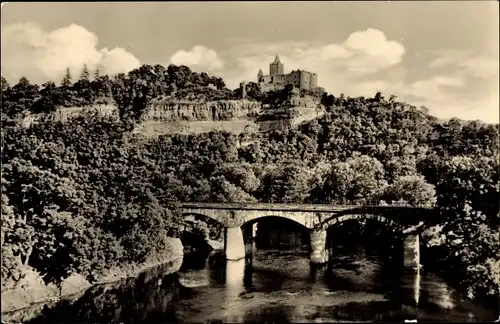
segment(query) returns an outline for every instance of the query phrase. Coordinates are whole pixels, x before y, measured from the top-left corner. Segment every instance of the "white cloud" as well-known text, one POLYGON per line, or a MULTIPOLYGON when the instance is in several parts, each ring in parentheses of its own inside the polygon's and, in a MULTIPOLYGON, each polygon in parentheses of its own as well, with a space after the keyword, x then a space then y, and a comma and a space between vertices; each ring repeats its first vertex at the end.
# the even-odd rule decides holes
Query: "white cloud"
POLYGON ((372 96, 380 90, 386 96, 393 94, 402 100, 416 106, 424 105, 429 109, 430 113, 440 118, 457 117, 467 119, 478 119, 494 123, 498 123, 498 87, 491 86, 498 78, 498 62, 494 58, 478 55, 472 51, 454 50, 441 50, 430 53, 415 53, 404 61, 405 49, 402 43, 388 39, 380 30, 369 29, 352 33, 341 43, 322 44, 298 42, 261 43, 254 41, 244 43, 240 41, 228 50, 219 53, 234 65, 218 73, 224 78, 229 87, 236 88, 241 80, 255 81, 258 69, 262 69, 265 74, 269 73, 268 66, 278 52, 287 73, 294 69, 302 69, 318 73, 318 83, 329 92, 338 95, 342 93, 348 96, 372 96))
POLYGON ((399 93, 415 97, 427 98, 431 98, 434 100, 445 99, 449 98, 450 94, 446 91, 448 87, 457 87, 459 88, 465 86, 465 81, 463 78, 448 76, 434 76, 427 79, 419 80, 412 83, 408 85, 403 88, 399 89, 399 93))
POLYGON ((103 74, 114 74, 122 72, 127 72, 139 66, 141 62, 133 55, 122 48, 106 49, 97 49, 98 37, 94 34, 81 26, 74 24, 51 31, 46 31, 36 25, 28 23, 10 25, 2 29, 1 58, 2 75, 10 82, 15 82, 22 76, 26 76, 31 82, 42 83, 48 80, 59 82, 69 66, 71 73, 78 75, 85 63, 91 71, 98 67, 103 74))
POLYGON ((396 41, 388 40, 382 31, 372 29, 352 33, 343 43, 319 44, 292 41, 288 42, 260 43, 254 40, 245 42, 241 40, 231 42, 233 47, 219 53, 202 45, 195 46, 189 51, 182 50, 175 53, 170 59, 173 64, 195 65, 201 69, 218 70, 217 74, 223 77, 230 88, 236 88, 242 80, 252 81, 256 79, 257 71, 261 69, 268 74, 268 65, 278 52, 287 72, 293 69, 303 69, 319 73, 320 83, 328 89, 336 89, 338 85, 343 83, 345 74, 338 74, 339 70, 348 70, 351 76, 377 72, 400 63, 405 52, 404 46, 396 41), (224 64, 219 57, 227 58, 228 64, 224 64))
POLYGON ((343 47, 358 54, 356 60, 350 60, 348 65, 352 70, 361 71, 368 67, 373 69, 375 64, 375 69, 381 69, 400 63, 405 52, 404 46, 398 42, 388 40, 383 32, 375 29, 370 28, 364 31, 359 31, 351 34, 343 44, 343 47))
POLYGON ((494 76, 498 76, 499 72, 499 64, 498 59, 495 59, 482 56, 475 56, 477 57, 472 57, 464 61, 459 63, 459 66, 463 67, 467 72, 473 76, 480 78, 490 77, 494 76))
POLYGON ((468 85, 465 78, 452 75, 439 75, 411 82, 405 82, 404 80, 394 81, 377 80, 357 82, 351 86, 349 90, 345 93, 350 96, 373 96, 378 90, 387 96, 391 94, 395 95, 401 100, 405 101, 414 106, 426 106, 429 110, 430 114, 442 119, 448 119, 454 117, 470 120, 480 120, 491 123, 499 123, 499 91, 493 92, 488 92, 485 96, 467 93, 468 85))
POLYGON ((438 68, 451 66, 461 61, 474 54, 472 51, 460 50, 431 50, 424 53, 423 54, 432 58, 431 62, 429 63, 429 67, 434 68, 438 68))
MULTIPOLYGON (((186 65, 200 71, 208 71, 224 78, 228 87, 235 89, 242 80, 256 81, 257 71, 261 68, 265 74, 269 73, 269 64, 278 52, 287 73, 294 69, 301 69, 318 73, 318 84, 334 95, 342 93, 349 96, 371 96, 380 91, 387 95, 393 94, 415 106, 426 105, 432 114, 441 118, 456 116, 467 119, 480 119, 490 122, 498 122, 498 57, 490 57, 465 50, 435 50, 431 52, 416 53, 405 60, 405 47, 399 42, 388 39, 382 31, 371 28, 349 34, 344 41, 333 43, 322 43, 289 41, 266 43, 257 40, 230 42, 230 48, 220 51, 201 45, 185 50, 179 50, 171 56, 170 62, 177 65, 186 65)), ((33 24, 14 24, 1 29, 1 73, 11 84, 24 75, 33 82, 42 83, 48 80, 60 81, 68 66, 76 77, 85 63, 92 70, 98 67, 103 74, 114 74, 128 71, 141 65, 139 60, 124 48, 98 48, 98 37, 83 27, 74 24, 51 31, 47 31, 33 24)))
POLYGON ((487 78, 497 76, 499 73, 499 62, 498 58, 490 57, 483 55, 477 55, 476 53, 469 51, 461 51, 455 50, 453 51, 439 51, 433 54, 439 57, 430 62, 429 67, 442 69, 445 68, 454 68, 458 73, 465 74, 478 78, 487 78))
POLYGON ((173 54, 171 58, 171 63, 177 65, 184 65, 192 67, 195 66, 201 67, 210 70, 216 70, 221 69, 224 65, 223 61, 219 59, 217 52, 214 50, 200 45, 196 45, 190 51, 180 50, 173 54))
POLYGON ((442 119, 448 119, 454 117, 456 117, 467 120, 481 120, 490 123, 499 123, 499 101, 498 94, 493 94, 485 98, 464 100, 451 95, 452 96, 435 99, 431 98, 423 98, 415 100, 411 103, 417 106, 423 105, 429 108, 431 114, 442 119))
POLYGON ((123 48, 115 48, 111 50, 104 48, 100 50, 101 57, 96 66, 99 70, 104 72, 104 74, 108 74, 113 75, 119 73, 127 72, 131 70, 140 66, 139 60, 132 54, 127 51, 123 48))

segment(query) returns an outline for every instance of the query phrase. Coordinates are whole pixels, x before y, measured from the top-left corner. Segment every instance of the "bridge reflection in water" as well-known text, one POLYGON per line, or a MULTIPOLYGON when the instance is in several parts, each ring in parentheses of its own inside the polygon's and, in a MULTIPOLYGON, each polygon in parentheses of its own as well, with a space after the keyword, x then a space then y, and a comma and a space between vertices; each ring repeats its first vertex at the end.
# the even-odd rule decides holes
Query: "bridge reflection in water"
MULTIPOLYGON (((310 264, 308 258, 302 251, 288 250, 256 250, 252 263, 241 261, 227 261, 221 270, 225 272, 225 280, 212 287, 199 288, 199 295, 192 300, 180 301, 175 306, 183 316, 183 321, 198 322, 214 321, 219 322, 270 321, 278 322, 330 321, 402 321, 406 319, 417 319, 421 321, 471 321, 480 318, 494 318, 494 313, 471 303, 464 303, 456 293, 450 294, 452 290, 442 279, 421 270, 415 271, 406 271, 401 267, 397 267, 379 251, 368 249, 358 245, 358 247, 336 247, 337 254, 328 264, 320 265, 310 264), (444 298, 461 305, 457 309, 453 304, 443 305, 444 298), (222 293, 224 297, 219 301, 213 296, 222 293), (475 312, 475 318, 469 317, 471 312, 475 312)), ((216 268, 210 271, 220 271, 216 268)))

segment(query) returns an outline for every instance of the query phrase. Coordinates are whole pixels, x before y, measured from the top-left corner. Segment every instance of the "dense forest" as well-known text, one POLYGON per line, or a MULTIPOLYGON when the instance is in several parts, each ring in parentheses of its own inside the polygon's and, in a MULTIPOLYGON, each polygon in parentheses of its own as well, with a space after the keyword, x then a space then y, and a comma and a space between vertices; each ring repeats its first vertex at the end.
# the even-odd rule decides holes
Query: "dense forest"
MULTIPOLYGON (((239 90, 229 90, 221 78, 195 73, 185 66, 143 66, 128 73, 111 76, 90 75, 86 67, 75 83, 68 70, 60 85, 48 82, 39 87, 23 77, 12 87, 2 77, 2 238, 2 289, 11 289, 29 266, 41 273, 47 283, 58 283, 76 271, 95 283, 106 269, 123 263, 140 262, 163 248, 161 237, 179 235, 182 220, 177 210, 178 202, 194 201, 215 202, 256 201, 371 204, 402 204, 435 206, 443 212, 447 221, 426 231, 423 240, 435 254, 437 262, 452 270, 470 297, 498 294, 500 289, 499 126, 456 119, 442 122, 429 115, 424 107, 418 108, 379 93, 372 98, 337 97, 324 93, 320 101, 327 111, 323 116, 290 129, 275 130, 259 134, 250 145, 239 147, 239 136, 226 132, 214 132, 197 135, 165 135, 148 138, 131 132, 151 98, 170 97, 197 100, 222 100, 239 98, 239 90), (87 112, 63 122, 51 117, 59 107, 87 106, 101 103, 113 104, 118 107, 119 114, 110 116, 87 112), (48 118, 27 126, 22 123, 24 116, 43 112, 48 118)), ((276 107, 287 98, 289 89, 262 94, 255 85, 249 84, 248 97, 276 107)))

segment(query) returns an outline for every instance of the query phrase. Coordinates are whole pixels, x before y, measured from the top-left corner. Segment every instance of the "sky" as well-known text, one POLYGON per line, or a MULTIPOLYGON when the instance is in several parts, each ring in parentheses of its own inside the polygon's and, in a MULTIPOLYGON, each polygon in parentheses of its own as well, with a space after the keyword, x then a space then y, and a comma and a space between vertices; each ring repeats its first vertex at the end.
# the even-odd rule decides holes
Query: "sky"
POLYGON ((219 2, 83 3, 3 3, 1 14, 1 73, 13 85, 22 75, 39 84, 49 80, 60 82, 67 66, 77 75, 85 63, 90 69, 111 74, 126 72, 143 64, 186 65, 195 71, 222 77, 230 89, 236 88, 242 80, 256 81, 258 69, 269 74, 269 64, 278 53, 287 73, 296 68, 318 73, 318 84, 334 95, 370 97, 380 90, 386 97, 392 94, 413 105, 427 107, 434 116, 445 119, 455 117, 471 120, 478 119, 491 123, 499 122, 499 3, 495 1, 429 1, 333 2, 325 1, 283 2, 261 1, 257 2, 219 2))

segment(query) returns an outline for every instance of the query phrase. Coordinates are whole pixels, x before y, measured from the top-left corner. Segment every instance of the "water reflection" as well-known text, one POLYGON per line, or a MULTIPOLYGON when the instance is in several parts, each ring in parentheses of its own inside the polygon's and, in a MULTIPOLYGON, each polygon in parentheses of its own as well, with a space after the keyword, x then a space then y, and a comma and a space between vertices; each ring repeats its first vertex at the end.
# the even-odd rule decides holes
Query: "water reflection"
POLYGON ((240 323, 244 321, 243 318, 244 311, 242 307, 240 295, 245 291, 244 279, 245 275, 245 258, 237 261, 227 261, 225 267, 225 277, 224 296, 225 294, 224 302, 221 308, 223 310, 222 315, 228 322, 235 323, 240 323))
POLYGON ((420 297, 421 281, 420 269, 417 268, 416 273, 415 271, 414 288, 414 298, 416 306, 418 306, 420 297))
POLYGON ((452 297, 453 291, 444 283, 439 281, 436 281, 429 284, 429 298, 431 300, 441 308, 446 310, 455 308, 454 298, 452 297))
POLYGON ((244 281, 245 269, 245 258, 237 261, 226 261, 226 291, 228 296, 237 295, 244 290, 244 284, 243 286, 244 281))
POLYGON ((120 322, 125 323, 174 322, 264 322, 401 321, 405 319, 416 319, 420 321, 457 321, 468 322, 481 320, 494 321, 497 314, 476 304, 462 301, 457 293, 438 277, 425 271, 412 272, 405 271, 392 262, 371 251, 360 249, 355 252, 343 253, 341 247, 336 247, 330 264, 326 266, 310 266, 307 251, 260 250, 255 253, 252 262, 244 260, 227 262, 217 254, 201 260, 199 254, 186 258, 179 274, 164 275, 161 269, 152 270, 138 278, 107 286, 95 287, 73 302, 62 303, 52 308, 48 308, 28 323, 49 322, 120 322))

